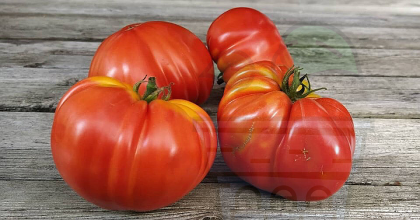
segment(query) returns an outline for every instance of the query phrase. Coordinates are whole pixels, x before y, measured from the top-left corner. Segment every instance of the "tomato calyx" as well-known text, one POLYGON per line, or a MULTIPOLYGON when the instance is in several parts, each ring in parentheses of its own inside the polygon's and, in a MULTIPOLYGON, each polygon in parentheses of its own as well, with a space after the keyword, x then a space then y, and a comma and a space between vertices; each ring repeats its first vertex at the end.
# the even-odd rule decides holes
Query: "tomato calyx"
POLYGON ((300 76, 300 70, 302 70, 302 68, 301 68, 293 66, 292 67, 288 69, 283 79, 281 87, 283 92, 286 93, 291 100, 293 102, 306 97, 312 93, 313 93, 320 90, 328 90, 324 87, 311 90, 311 85, 308 76, 308 74, 306 74, 301 77, 300 76), (289 83, 289 79, 293 74, 293 79, 291 83, 289 83), (303 82, 308 82, 306 86, 306 83, 303 82))
POLYGON ((167 86, 162 87, 158 87, 156 83, 156 78, 154 77, 149 77, 146 81, 147 76, 147 74, 142 80, 136 83, 133 87, 133 91, 137 94, 140 87, 142 83, 147 82, 146 89, 146 90, 143 95, 140 99, 145 101, 148 103, 158 98, 160 94, 162 94, 161 99, 166 101, 170 99, 171 93, 171 87, 174 83, 171 83, 167 86))

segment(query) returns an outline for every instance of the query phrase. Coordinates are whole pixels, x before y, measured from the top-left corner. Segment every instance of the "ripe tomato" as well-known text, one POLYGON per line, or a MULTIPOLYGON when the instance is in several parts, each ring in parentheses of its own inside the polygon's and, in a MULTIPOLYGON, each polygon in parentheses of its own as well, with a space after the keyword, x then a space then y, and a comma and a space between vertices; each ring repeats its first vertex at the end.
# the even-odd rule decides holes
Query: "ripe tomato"
POLYGON ((282 196, 289 199, 310 201, 325 199, 338 191, 345 182, 351 172, 352 157, 355 147, 355 137, 354 126, 350 114, 342 104, 332 98, 318 98, 314 95, 306 96, 315 90, 311 90, 309 80, 305 83, 306 76, 299 78, 299 68, 292 69, 285 74, 275 64, 267 62, 259 62, 245 66, 231 77, 226 86, 218 111, 218 127, 220 146, 225 161, 232 171, 249 183, 259 188, 282 196), (293 74, 294 78, 290 85, 288 79, 293 74))
MULTIPOLYGON (((142 98, 128 85, 108 77, 92 77, 81 81, 72 87, 64 96, 59 103, 55 114, 51 136, 51 145, 53 157, 57 168, 63 178, 81 197, 105 209, 146 211, 163 207, 175 202, 180 199, 190 191, 205 177, 214 161, 217 145, 216 135, 214 126, 210 118, 203 109, 188 101, 175 99, 167 101, 160 99, 153 100, 161 89, 155 90, 146 97, 142 98)), ((150 77, 148 87, 154 88, 149 83, 153 81, 150 77)))
MULTIPOLYGON (((128 25, 110 36, 102 42, 95 54, 90 67, 89 76, 107 76, 115 78, 120 81, 132 85, 144 78, 146 76, 156 76, 158 86, 165 86, 171 83, 175 83, 172 87, 172 98, 189 100, 195 103, 200 104, 206 101, 212 89, 214 80, 214 69, 211 57, 207 49, 200 39, 187 29, 172 23, 160 21, 151 21, 149 22, 128 25)), ((139 91, 144 92, 146 86, 142 86, 139 91)))
POLYGON ((293 64, 293 60, 286 47, 274 23, 266 16, 260 12, 254 9, 241 7, 232 9, 224 13, 214 20, 209 29, 207 35, 207 43, 211 55, 213 59, 217 64, 218 68, 223 74, 223 79, 226 83, 234 73, 247 64, 253 63, 259 61, 271 61, 279 65, 284 65, 288 70, 293 64))

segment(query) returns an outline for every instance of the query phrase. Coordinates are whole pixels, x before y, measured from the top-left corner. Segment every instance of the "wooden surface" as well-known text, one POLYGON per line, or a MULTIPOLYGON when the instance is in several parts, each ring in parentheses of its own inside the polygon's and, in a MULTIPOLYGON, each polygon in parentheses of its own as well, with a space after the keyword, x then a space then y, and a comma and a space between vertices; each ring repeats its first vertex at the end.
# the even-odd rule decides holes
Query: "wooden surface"
MULTIPOLYGON (((198 218, 209 219, 254 218, 260 219, 269 218, 399 218, 420 217, 420 3, 416 0, 409 1, 377 0, 367 2, 360 0, 341 0, 328 3, 307 0, 263 1, 139 1, 48 1, 0 0, 0 218, 110 218, 198 218), (322 95, 339 99, 349 110, 354 117, 357 140, 355 158, 351 175, 343 188, 329 199, 319 202, 292 202, 255 189, 242 181, 230 172, 219 153, 210 172, 200 185, 180 201, 168 207, 148 213, 120 212, 103 210, 87 202, 70 189, 63 181, 55 168, 50 152, 50 131, 55 108, 60 98, 69 87, 86 76, 94 52, 103 39, 127 24, 152 20, 163 20, 177 23, 189 29, 204 41, 207 30, 212 20, 225 11, 236 6, 254 7, 267 14, 276 24, 297 64, 302 66, 311 74, 312 82, 316 87, 329 87, 322 95)), ((218 102, 222 95, 222 86, 215 86, 210 99, 202 107, 215 119, 218 102)))

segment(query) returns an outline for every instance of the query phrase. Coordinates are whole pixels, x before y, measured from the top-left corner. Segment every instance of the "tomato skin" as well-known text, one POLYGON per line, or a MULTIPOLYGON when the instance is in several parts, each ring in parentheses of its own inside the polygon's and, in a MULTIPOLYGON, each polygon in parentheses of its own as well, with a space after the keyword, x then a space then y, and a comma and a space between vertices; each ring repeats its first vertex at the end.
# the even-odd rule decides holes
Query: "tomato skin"
POLYGON ((107 77, 92 77, 79 82, 66 93, 58 105, 54 119, 51 136, 51 148, 56 167, 67 184, 85 199, 103 208, 115 210, 127 210, 144 211, 157 209, 175 202, 192 190, 205 176, 213 163, 216 154, 217 142, 214 125, 206 112, 196 105, 185 100, 173 100, 165 101, 157 99, 148 103, 139 99, 138 95, 132 91, 131 86, 107 77))
POLYGON ((211 55, 213 59, 217 64, 218 68, 223 74, 223 78, 225 82, 229 81, 230 77, 242 67, 248 64, 260 61, 271 61, 278 65, 285 66, 288 70, 293 64, 293 60, 286 47, 274 23, 265 15, 254 9, 241 7, 231 9, 227 11, 214 20, 207 33, 207 43, 211 55))
MULTIPOLYGON (((171 98, 188 100, 198 104, 205 102, 209 96, 214 83, 214 69, 211 57, 207 49, 200 39, 187 29, 172 23, 160 21, 151 21, 149 22, 128 25, 105 39, 99 47, 94 56, 90 67, 89 76, 107 76, 115 78, 119 81, 133 85, 147 76, 155 76, 159 87, 166 86, 173 82, 171 98)), ((146 86, 142 86, 139 91, 144 92, 146 86)))
POLYGON ((279 195, 292 200, 312 201, 326 199, 340 189, 347 179, 351 171, 352 157, 355 147, 355 136, 354 127, 351 116, 344 106, 336 100, 329 98, 303 98, 293 103, 290 99, 281 89, 278 83, 278 78, 284 74, 264 64, 264 61, 246 66, 235 74, 228 83, 218 109, 218 129, 219 141, 223 157, 228 166, 240 177, 256 187, 279 195))

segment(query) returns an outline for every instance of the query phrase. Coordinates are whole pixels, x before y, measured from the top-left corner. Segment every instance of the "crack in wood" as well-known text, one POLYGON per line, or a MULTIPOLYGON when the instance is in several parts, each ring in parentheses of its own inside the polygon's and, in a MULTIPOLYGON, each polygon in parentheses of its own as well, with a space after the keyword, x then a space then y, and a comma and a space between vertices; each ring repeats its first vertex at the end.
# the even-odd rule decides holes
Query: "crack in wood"
POLYGON ((42 62, 37 62, 35 63, 27 64, 22 67, 29 68, 40 68, 46 63, 42 62))

